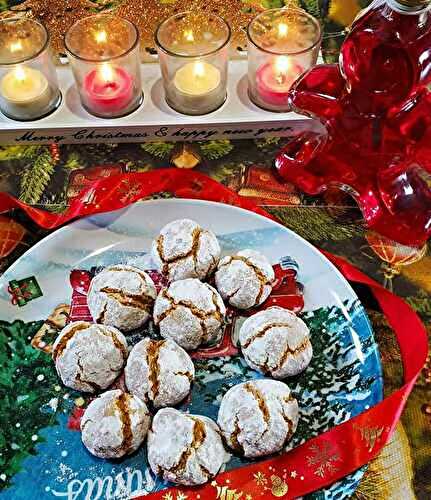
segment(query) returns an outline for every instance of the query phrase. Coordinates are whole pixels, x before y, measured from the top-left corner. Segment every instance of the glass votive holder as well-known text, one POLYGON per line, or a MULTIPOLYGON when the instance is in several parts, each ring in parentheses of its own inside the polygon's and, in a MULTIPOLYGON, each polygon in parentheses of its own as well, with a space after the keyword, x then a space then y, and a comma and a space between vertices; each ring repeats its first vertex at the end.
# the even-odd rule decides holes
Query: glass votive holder
POLYGON ((89 113, 102 118, 114 118, 124 116, 136 110, 142 102, 143 97, 140 68, 139 43, 139 32, 135 25, 125 19, 107 14, 100 14, 84 18, 76 22, 67 32, 65 38, 65 46, 69 61, 72 69, 82 105, 89 113))
POLYGON ((56 70, 49 47, 49 36, 45 27, 37 21, 26 18, 11 18, 0 20, 0 111, 9 118, 22 121, 36 120, 47 115, 57 108, 61 101, 61 95, 58 85, 56 70))
POLYGON ((290 107, 288 98, 289 92, 294 82, 309 69, 316 64, 321 44, 321 30, 319 22, 312 16, 300 9, 285 8, 266 10, 256 16, 250 23, 247 30, 248 38, 248 75, 249 97, 257 106, 271 111, 282 112, 289 111, 290 107))
POLYGON ((227 92, 228 48, 231 32, 230 28, 224 19, 213 13, 208 14, 200 12, 182 12, 167 19, 160 24, 155 35, 155 40, 159 58, 167 104, 178 112, 188 115, 203 115, 218 109, 226 100, 227 92))

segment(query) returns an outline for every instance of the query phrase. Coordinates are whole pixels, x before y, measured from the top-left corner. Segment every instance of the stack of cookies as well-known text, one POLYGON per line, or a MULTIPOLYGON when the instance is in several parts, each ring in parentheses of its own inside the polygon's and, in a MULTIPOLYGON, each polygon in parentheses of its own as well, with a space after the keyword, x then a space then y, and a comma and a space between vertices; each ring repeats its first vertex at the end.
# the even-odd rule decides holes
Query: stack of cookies
POLYGON ((290 311, 279 307, 270 307, 250 315, 240 328, 239 343, 245 362, 266 377, 237 384, 224 395, 220 406, 217 423, 206 417, 181 412, 174 408, 190 394, 196 370, 188 352, 220 342, 226 323, 226 306, 243 310, 256 308, 264 303, 271 293, 275 278, 272 266, 264 255, 248 249, 221 258, 221 249, 215 234, 189 219, 175 220, 164 227, 152 245, 152 257, 155 264, 168 281, 168 285, 157 293, 155 284, 145 271, 128 265, 116 265, 105 268, 92 279, 87 300, 94 323, 74 322, 65 327, 53 346, 53 358, 58 374, 66 386, 88 393, 99 393, 107 389, 120 374, 124 372, 126 390, 110 390, 103 392, 88 405, 81 422, 82 442, 91 453, 102 458, 120 458, 137 450, 147 438, 148 460, 154 473, 174 483, 186 485, 199 485, 214 477, 224 465, 225 446, 233 452, 246 457, 261 457, 284 450, 297 428, 299 411, 297 403, 284 379, 302 372, 310 363, 312 352, 309 331, 304 322, 290 311), (144 325, 151 317, 159 330, 159 340, 145 338, 129 349, 127 335, 144 325))

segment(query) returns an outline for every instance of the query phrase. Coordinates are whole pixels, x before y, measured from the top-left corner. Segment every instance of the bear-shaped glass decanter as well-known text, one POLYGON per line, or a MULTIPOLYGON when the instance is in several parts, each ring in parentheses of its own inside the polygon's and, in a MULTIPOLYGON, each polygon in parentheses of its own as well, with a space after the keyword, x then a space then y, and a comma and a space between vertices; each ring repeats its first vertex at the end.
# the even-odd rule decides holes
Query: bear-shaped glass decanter
POLYGON ((309 194, 318 194, 330 187, 336 187, 351 194, 358 203, 368 226, 385 235, 404 244, 422 245, 431 234, 431 97, 428 87, 431 83, 431 0, 376 0, 368 11, 355 22, 341 49, 339 64, 316 66, 294 84, 289 97, 294 110, 318 119, 323 126, 320 130, 312 127, 292 140, 277 156, 275 164, 282 177, 309 194))

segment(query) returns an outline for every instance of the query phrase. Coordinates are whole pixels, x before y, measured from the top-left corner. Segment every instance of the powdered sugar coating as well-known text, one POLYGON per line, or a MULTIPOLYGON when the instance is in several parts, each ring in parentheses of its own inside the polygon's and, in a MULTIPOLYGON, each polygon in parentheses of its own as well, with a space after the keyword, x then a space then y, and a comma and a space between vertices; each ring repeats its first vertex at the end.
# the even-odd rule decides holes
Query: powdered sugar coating
POLYGON ((217 288, 224 300, 226 300, 233 306, 240 309, 248 309, 260 305, 267 299, 271 292, 275 276, 273 269, 267 258, 257 251, 247 249, 241 251, 234 255, 224 257, 219 263, 217 272, 215 274, 215 282, 217 288))
POLYGON ((169 281, 174 281, 189 278, 198 278, 204 281, 215 269, 220 257, 220 246, 216 237, 212 231, 204 229, 194 221, 187 219, 181 219, 171 222, 163 227, 158 237, 152 244, 152 257, 155 263, 162 273, 168 277, 169 281))
POLYGON ((225 452, 218 426, 210 419, 204 416, 184 414, 172 408, 167 408, 159 411, 154 418, 148 436, 148 461, 153 472, 166 480, 185 485, 198 485, 206 482, 218 473, 223 463, 225 452))
POLYGON ((188 354, 176 343, 169 339, 159 341, 145 338, 134 346, 129 355, 125 371, 125 377, 126 385, 129 391, 144 401, 150 400, 155 407, 173 406, 181 401, 189 394, 195 373, 193 362, 188 354))
POLYGON ((150 423, 150 415, 145 403, 138 398, 120 390, 112 390, 104 393, 96 399, 92 401, 85 411, 81 420, 82 442, 93 455, 103 458, 118 458, 131 453, 138 449, 146 437, 150 423))
POLYGON ((202 345, 214 343, 220 339, 223 330, 226 311, 223 301, 217 291, 211 286, 196 279, 189 278, 171 283, 169 287, 160 292, 155 302, 154 309, 154 321, 160 328, 161 335, 165 338, 170 338, 186 350, 193 350, 202 345))
POLYGON ((57 372, 65 386, 84 392, 93 392, 107 388, 117 377, 121 373, 127 358, 127 342, 122 333, 113 327, 79 321, 71 323, 65 327, 55 341, 52 354, 57 372))
POLYGON ((228 445, 233 449, 247 457, 258 457, 271 454, 280 451, 291 438, 297 428, 298 420, 298 402, 292 397, 289 387, 282 382, 269 379, 261 379, 241 383, 231 388, 223 397, 218 415, 218 423, 228 445))
POLYGON ((244 358, 250 367, 278 379, 282 379, 291 376, 296 375, 306 369, 311 360, 313 352, 307 325, 291 311, 280 307, 270 307, 247 318, 240 328, 239 339, 244 358))
POLYGON ((123 331, 129 331, 141 327, 149 319, 157 293, 154 283, 148 274, 135 267, 124 265, 114 265, 106 268, 96 275, 91 282, 87 297, 88 306, 95 322, 116 327, 123 331))

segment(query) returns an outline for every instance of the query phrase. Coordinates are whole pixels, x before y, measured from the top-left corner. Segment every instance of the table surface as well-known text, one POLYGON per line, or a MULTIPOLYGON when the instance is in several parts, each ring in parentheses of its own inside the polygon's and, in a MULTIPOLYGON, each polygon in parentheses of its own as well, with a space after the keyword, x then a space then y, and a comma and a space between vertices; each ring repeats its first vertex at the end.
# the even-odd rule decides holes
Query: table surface
MULTIPOLYGON (((189 144, 162 143, 105 145, 87 145, 0 147, 0 189, 18 196, 25 202, 54 211, 62 211, 87 182, 120 172, 148 171, 169 166, 173 158, 184 153, 198 163, 195 168, 228 186, 240 194, 256 202, 275 215, 288 227, 319 247, 344 257, 363 271, 407 300, 421 316, 431 332, 431 256, 427 251, 404 247, 365 229, 359 212, 349 198, 337 192, 331 192, 322 197, 310 197, 297 192, 293 186, 280 184, 271 166, 272 158, 286 139, 273 138, 253 141, 214 141, 189 144)), ((410 498, 428 499, 431 495, 431 361, 427 372, 422 375, 409 399, 406 409, 392 441, 369 467, 355 495, 359 499, 410 498)), ((48 233, 36 227, 22 212, 17 211, 0 218, 0 273, 30 247, 48 233), (20 240, 21 226, 25 232, 20 240)), ((389 394, 401 384, 402 369, 394 336, 369 295, 362 290, 357 290, 366 307, 374 327, 381 351, 385 377, 385 393, 389 394)), ((161 197, 169 197, 170 193, 160 193, 161 197)))
MULTIPOLYGON (((144 171, 169 166, 174 158, 179 156, 196 168, 263 206, 290 228, 317 246, 344 257, 363 271, 401 296, 418 312, 431 332, 431 255, 427 249, 412 249, 399 245, 369 231, 362 224, 361 215, 349 198, 336 192, 330 192, 321 197, 310 197, 299 193, 291 186, 281 186, 271 168, 272 158, 285 139, 269 139, 234 141, 223 140, 186 144, 160 142, 147 144, 36 146, 22 146, 0 147, 0 190, 9 192, 27 203, 56 212, 61 212, 88 182, 121 171, 144 171)), ((431 499, 431 358, 410 397, 393 439, 369 466, 354 497, 359 500, 402 498, 407 499, 431 499)), ((31 246, 48 233, 38 228, 22 212, 16 211, 6 216, 0 215, 0 274, 31 246)), ((323 4, 325 30, 333 35, 324 37, 324 56, 327 61, 335 59, 342 37, 336 35, 351 22, 359 7, 368 4, 367 0, 330 0, 323 2, 312 0, 294 0, 315 14, 323 4)), ((384 370, 386 395, 398 387, 402 379, 402 366, 393 334, 370 296, 362 290, 357 290, 367 309, 379 342, 384 370)), ((16 4, 21 0, 0 0, 0 11, 16 4)), ((283 0, 265 0, 266 6, 280 6, 283 0)), ((169 192, 160 194, 169 198, 169 192)), ((2 476, 0 456, 0 481, 2 476)))

